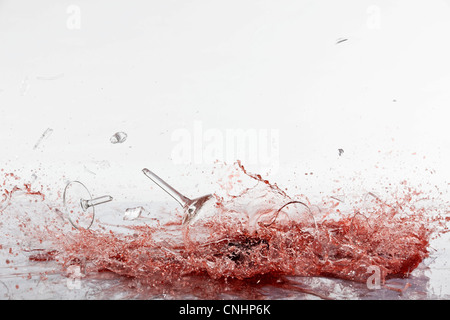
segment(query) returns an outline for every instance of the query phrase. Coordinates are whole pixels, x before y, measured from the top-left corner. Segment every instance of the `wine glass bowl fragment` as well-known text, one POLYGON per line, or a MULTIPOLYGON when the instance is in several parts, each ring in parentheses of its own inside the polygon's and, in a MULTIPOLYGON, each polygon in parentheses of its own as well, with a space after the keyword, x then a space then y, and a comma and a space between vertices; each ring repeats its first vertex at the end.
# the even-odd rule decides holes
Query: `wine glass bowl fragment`
POLYGON ((139 207, 127 208, 125 211, 123 218, 123 220, 127 220, 132 221, 130 220, 135 220, 141 217, 145 210, 142 206, 137 206, 139 207))
POLYGON ((209 213, 205 210, 206 204, 214 200, 213 196, 209 193, 208 195, 202 196, 192 200, 190 200, 190 203, 187 203, 184 208, 184 214, 182 224, 194 224, 198 220, 204 218, 209 213))

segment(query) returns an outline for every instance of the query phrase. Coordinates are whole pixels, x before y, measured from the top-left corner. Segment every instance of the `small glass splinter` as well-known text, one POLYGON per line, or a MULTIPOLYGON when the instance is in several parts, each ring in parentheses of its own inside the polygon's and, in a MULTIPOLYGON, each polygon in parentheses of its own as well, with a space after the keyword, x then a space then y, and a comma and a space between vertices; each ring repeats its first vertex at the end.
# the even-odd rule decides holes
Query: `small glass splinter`
POLYGON ((142 213, 146 210, 143 207, 139 206, 140 207, 131 208, 127 208, 123 217, 123 220, 135 220, 141 217, 142 213))
POLYGON ((212 195, 210 194, 197 198, 191 200, 180 193, 168 184, 155 174, 148 169, 144 168, 143 173, 171 196, 183 207, 185 214, 184 214, 182 223, 185 224, 193 223, 194 219, 197 215, 199 211, 206 202, 212 198, 212 195))
POLYGON ((73 226, 77 229, 83 228, 84 229, 89 229, 93 224, 95 216, 95 212, 94 208, 95 206, 109 202, 114 199, 110 196, 104 196, 93 198, 92 197, 88 189, 80 181, 72 181, 66 185, 64 192, 63 199, 66 215, 73 226))
POLYGON ((127 134, 124 132, 117 132, 110 138, 110 142, 114 144, 121 143, 125 142, 125 141, 127 138, 127 134))

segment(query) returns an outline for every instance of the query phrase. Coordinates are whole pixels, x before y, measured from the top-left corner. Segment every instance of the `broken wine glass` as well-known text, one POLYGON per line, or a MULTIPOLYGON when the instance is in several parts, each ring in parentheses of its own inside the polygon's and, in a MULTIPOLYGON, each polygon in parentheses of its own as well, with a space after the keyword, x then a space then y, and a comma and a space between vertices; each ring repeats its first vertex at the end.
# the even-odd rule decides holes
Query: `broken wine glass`
POLYGON ((66 185, 63 196, 64 207, 67 218, 76 229, 89 229, 93 224, 95 217, 95 206, 112 201, 112 197, 108 195, 94 198, 92 198, 91 194, 85 185, 78 181, 71 181, 66 185))
POLYGON ((178 202, 182 206, 184 213, 182 223, 184 225, 193 224, 199 219, 203 217, 207 213, 201 210, 205 204, 209 203, 210 201, 214 201, 214 197, 210 194, 205 195, 194 199, 190 199, 180 193, 150 170, 145 168, 141 171, 149 178, 178 202))

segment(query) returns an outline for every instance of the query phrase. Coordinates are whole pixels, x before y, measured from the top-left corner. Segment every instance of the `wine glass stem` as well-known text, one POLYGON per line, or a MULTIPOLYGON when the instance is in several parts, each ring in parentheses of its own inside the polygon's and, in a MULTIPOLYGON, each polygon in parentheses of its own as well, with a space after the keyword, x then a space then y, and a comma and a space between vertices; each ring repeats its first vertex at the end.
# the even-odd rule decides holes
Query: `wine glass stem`
POLYGON ((84 210, 88 209, 88 208, 112 201, 114 199, 110 196, 102 196, 93 199, 87 200, 82 199, 81 201, 81 205, 84 210))
POLYGON ((172 197, 184 208, 185 206, 191 202, 192 201, 188 198, 184 196, 163 180, 155 174, 149 170, 145 168, 142 170, 144 174, 160 187, 172 197))

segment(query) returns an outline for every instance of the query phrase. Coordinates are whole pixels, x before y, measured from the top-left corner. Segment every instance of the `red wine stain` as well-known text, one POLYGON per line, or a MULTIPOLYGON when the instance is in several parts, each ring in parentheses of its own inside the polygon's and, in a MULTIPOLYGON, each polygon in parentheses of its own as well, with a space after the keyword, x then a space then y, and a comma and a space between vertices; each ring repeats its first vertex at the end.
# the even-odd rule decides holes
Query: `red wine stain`
POLYGON ((42 251, 38 253, 34 254, 33 254, 28 257, 30 261, 41 261, 39 262, 46 261, 51 261, 55 260, 55 255, 59 252, 56 250, 40 250, 38 251, 42 251))
POLYGON ((24 191, 26 195, 36 196, 40 197, 42 201, 45 201, 45 195, 43 191, 43 187, 42 184, 39 191, 35 190, 32 189, 31 184, 32 183, 24 183, 20 186, 16 185, 12 186, 11 190, 6 189, 7 182, 8 182, 12 179, 16 180, 17 182, 21 178, 13 173, 4 173, 4 178, 3 185, 5 188, 1 189, 2 202, 7 201, 5 200, 11 199, 14 194, 20 191, 24 191))
POLYGON ((44 200, 45 202, 45 196, 42 190, 43 188, 43 186, 41 186, 41 190, 40 191, 36 191, 32 190, 31 185, 32 184, 24 184, 24 187, 26 191, 26 194, 31 195, 36 195, 41 197, 43 202, 44 200))

